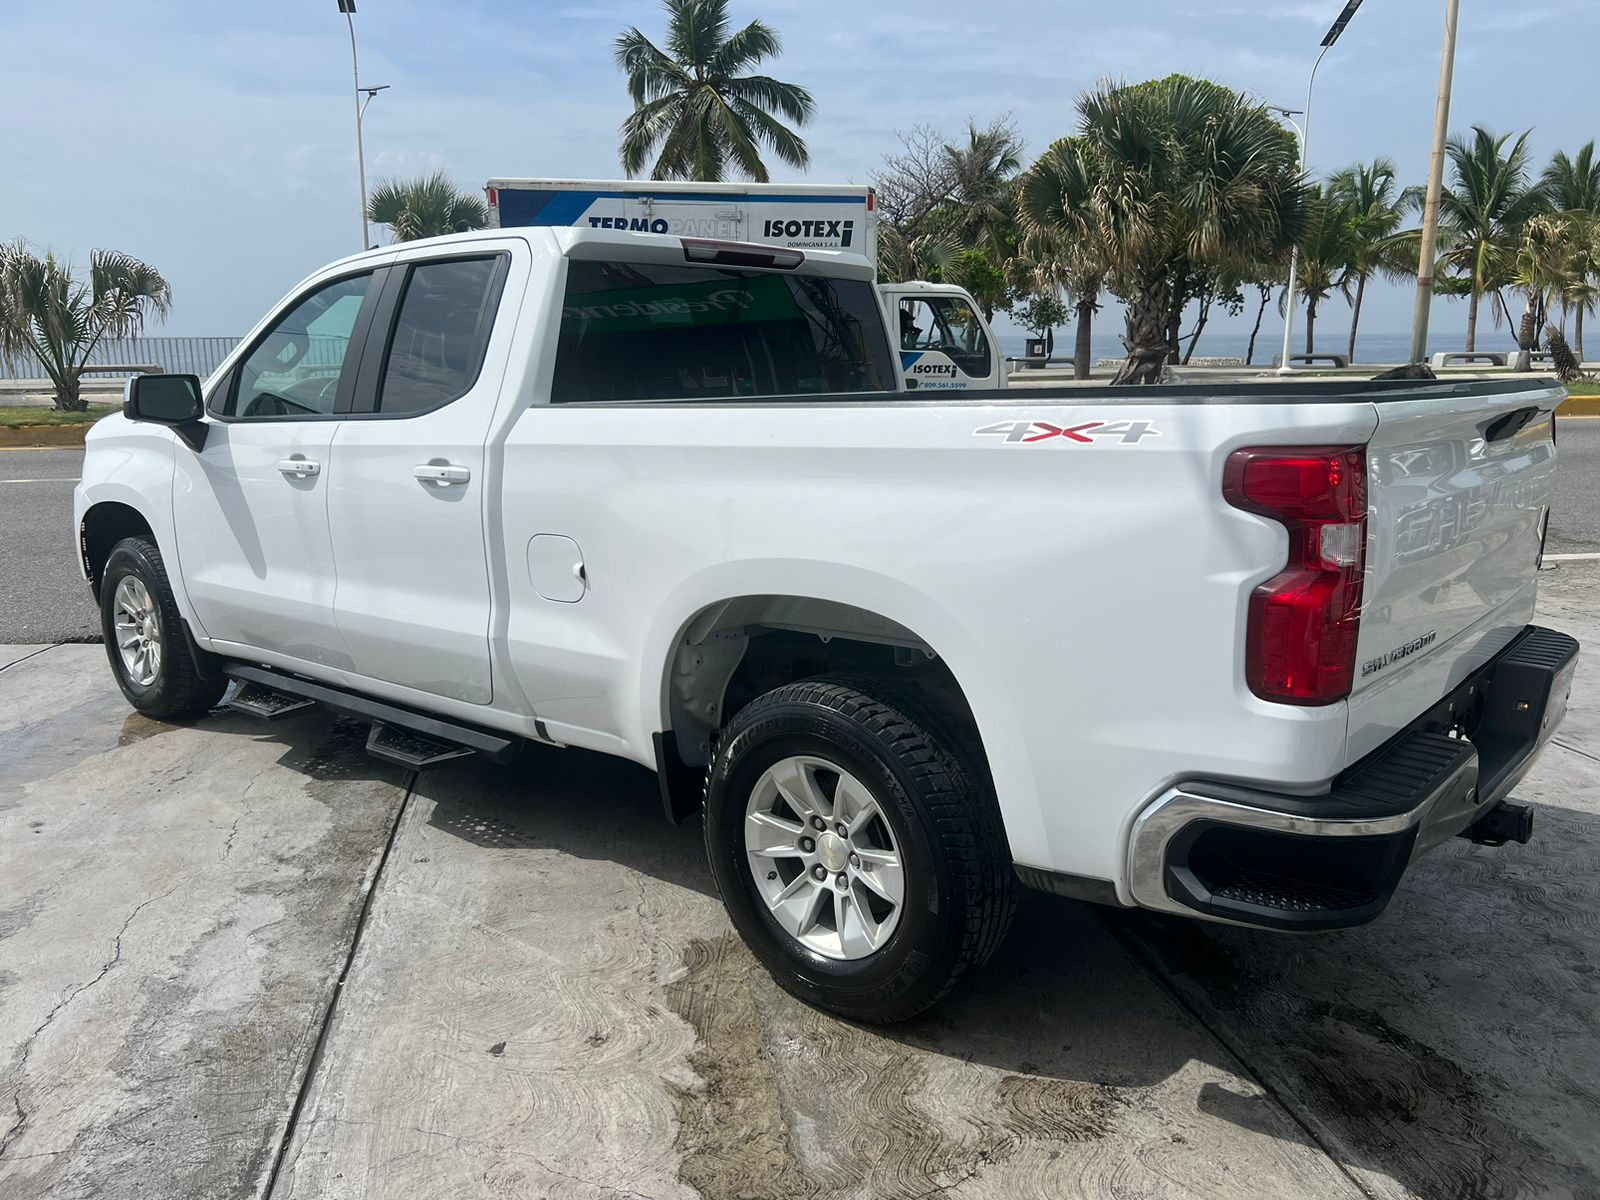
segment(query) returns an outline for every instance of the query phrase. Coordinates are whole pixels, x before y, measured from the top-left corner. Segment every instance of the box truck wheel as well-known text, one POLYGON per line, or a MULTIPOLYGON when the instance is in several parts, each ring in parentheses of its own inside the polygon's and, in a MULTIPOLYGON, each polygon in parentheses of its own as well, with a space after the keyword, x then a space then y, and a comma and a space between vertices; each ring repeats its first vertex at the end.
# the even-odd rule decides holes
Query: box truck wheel
POLYGON ((742 708, 726 729, 708 774, 704 829, 711 868, 734 926, 780 984, 800 999, 854 1019, 886 1022, 908 1018, 932 1005, 997 947, 1009 924, 1016 900, 1010 858, 984 764, 931 731, 938 721, 886 678, 817 679, 776 688, 742 708))

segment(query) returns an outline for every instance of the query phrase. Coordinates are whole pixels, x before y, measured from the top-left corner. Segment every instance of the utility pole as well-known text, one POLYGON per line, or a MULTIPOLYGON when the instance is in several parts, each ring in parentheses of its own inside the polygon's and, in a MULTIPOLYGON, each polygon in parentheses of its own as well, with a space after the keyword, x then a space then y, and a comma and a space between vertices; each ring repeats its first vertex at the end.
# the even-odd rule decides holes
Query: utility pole
MULTIPOLYGON (((1363 0, 1348 0, 1321 43, 1321 50, 1313 66, 1308 83, 1306 103, 1303 111, 1304 127, 1300 132, 1299 174, 1304 177, 1307 167, 1312 98, 1316 75, 1323 59, 1341 35, 1363 0)), ((1285 293, 1285 318, 1282 351, 1278 371, 1280 375, 1293 374, 1290 359, 1297 286, 1299 248, 1297 243, 1292 249, 1289 276, 1285 293)), ((1287 117, 1294 110, 1278 109, 1287 117)))
POLYGON ((1443 181, 1459 14, 1459 0, 1447 0, 1444 37, 1431 162, 1424 209, 1410 357, 1409 362, 1418 363, 1426 360, 1443 181))

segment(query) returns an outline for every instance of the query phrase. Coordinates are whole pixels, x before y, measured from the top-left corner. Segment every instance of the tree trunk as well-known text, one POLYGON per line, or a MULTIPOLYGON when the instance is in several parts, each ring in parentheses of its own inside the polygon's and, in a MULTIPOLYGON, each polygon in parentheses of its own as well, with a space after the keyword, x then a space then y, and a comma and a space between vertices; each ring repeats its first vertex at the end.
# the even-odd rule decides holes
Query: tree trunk
POLYGON ((1166 334, 1171 302, 1171 282, 1169 273, 1163 271, 1152 277, 1146 277, 1128 304, 1126 312, 1126 333, 1123 339, 1127 353, 1125 361, 1112 381, 1113 385, 1159 383, 1169 348, 1166 334))
POLYGON ((1306 348, 1305 352, 1308 356, 1314 353, 1314 332, 1317 308, 1317 301, 1315 297, 1308 295, 1307 300, 1306 340, 1306 348))
POLYGON ((1260 294, 1260 303, 1252 332, 1250 336, 1245 359, 1245 365, 1251 365, 1258 335, 1264 316, 1264 312, 1271 295, 1271 288, 1257 286, 1260 294))
POLYGON ((1216 290, 1208 290, 1201 298, 1196 324, 1182 355, 1181 363, 1187 367, 1190 363, 1201 335, 1209 319, 1209 313, 1216 295, 1216 290))
POLYGON ((1474 285, 1469 301, 1468 318, 1466 340, 1466 350, 1469 354, 1475 351, 1476 330, 1481 296, 1474 285))
POLYGON ((1519 321, 1516 338, 1518 349, 1513 365, 1516 371, 1531 371, 1531 352, 1537 343, 1538 325, 1538 299, 1531 293, 1525 297, 1524 311, 1519 321))
POLYGON ((1356 354, 1357 332, 1363 300, 1366 277, 1363 275, 1358 277, 1357 288, 1352 310, 1352 316, 1348 347, 1348 359, 1353 364, 1356 360, 1356 354))
POLYGON ((1076 306, 1077 314, 1074 351, 1074 378, 1081 380, 1090 378, 1092 321, 1097 306, 1094 299, 1080 299, 1076 306))
POLYGON ((1575 332, 1574 348, 1577 361, 1581 364, 1584 359, 1583 328, 1584 309, 1580 304, 1575 311, 1575 332))
POLYGON ((55 398, 55 410, 62 412, 81 412, 87 410, 87 400, 81 396, 81 376, 74 371, 64 375, 54 384, 55 398))

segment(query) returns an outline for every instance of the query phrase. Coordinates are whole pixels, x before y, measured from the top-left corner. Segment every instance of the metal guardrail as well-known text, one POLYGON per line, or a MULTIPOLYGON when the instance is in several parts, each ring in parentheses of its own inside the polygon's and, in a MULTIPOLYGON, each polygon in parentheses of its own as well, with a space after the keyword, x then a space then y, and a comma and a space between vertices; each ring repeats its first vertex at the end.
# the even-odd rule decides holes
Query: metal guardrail
MULTIPOLYGON (((152 368, 159 373, 191 373, 204 378, 216 370, 242 339, 235 337, 162 337, 131 338, 105 342, 96 347, 85 370, 94 373, 126 376, 136 369, 147 374, 152 368)), ((342 361, 349 343, 348 337, 312 336, 306 354, 296 365, 311 367, 336 367, 342 361)), ((37 358, 29 354, 10 360, 0 357, 0 380, 43 380, 48 376, 37 358)))
MULTIPOLYGON (((155 364, 168 373, 191 373, 204 377, 210 374, 239 342, 238 337, 201 337, 141 336, 104 342, 90 355, 90 363, 111 366, 122 364, 155 364)), ((42 365, 31 353, 11 359, 0 357, 0 379, 42 379, 47 377, 42 365)))

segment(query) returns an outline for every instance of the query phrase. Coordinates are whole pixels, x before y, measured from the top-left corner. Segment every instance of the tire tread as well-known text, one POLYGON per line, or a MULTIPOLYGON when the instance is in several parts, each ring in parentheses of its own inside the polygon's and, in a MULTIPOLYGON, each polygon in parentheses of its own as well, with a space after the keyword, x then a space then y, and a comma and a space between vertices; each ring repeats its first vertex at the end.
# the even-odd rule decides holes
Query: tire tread
MULTIPOLYGON (((886 1022, 908 1019, 934 1004, 995 952, 1007 933, 1017 904, 1017 887, 1003 825, 976 739, 958 737, 918 693, 885 676, 832 675, 780 686, 748 703, 730 724, 707 773, 708 790, 722 752, 736 740, 737 732, 759 722, 767 711, 795 704, 822 707, 869 733, 917 785, 917 801, 925 810, 948 866, 948 883, 959 918, 950 925, 958 943, 953 954, 942 955, 946 968, 895 1004, 848 1014, 861 1019, 886 1022)), ((713 852, 709 821, 706 826, 707 852, 713 852)))

